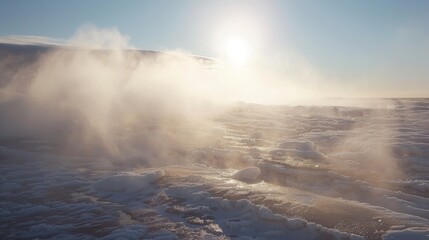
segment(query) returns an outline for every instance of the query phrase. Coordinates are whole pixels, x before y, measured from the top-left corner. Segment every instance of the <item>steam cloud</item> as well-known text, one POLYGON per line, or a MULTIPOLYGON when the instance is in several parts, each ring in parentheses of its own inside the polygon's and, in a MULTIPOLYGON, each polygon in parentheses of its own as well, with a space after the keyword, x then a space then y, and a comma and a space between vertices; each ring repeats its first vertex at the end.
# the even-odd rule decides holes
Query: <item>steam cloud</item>
POLYGON ((193 136, 184 132, 187 127, 191 127, 209 116, 214 111, 211 107, 216 100, 218 106, 222 94, 213 87, 213 71, 202 64, 200 59, 181 52, 153 53, 143 53, 131 49, 124 37, 115 30, 102 30, 86 27, 77 32, 65 47, 52 49, 46 52, 38 53, 34 61, 24 60, 20 61, 19 55, 2 60, 2 69, 9 69, 8 62, 20 62, 22 66, 8 74, 4 73, 2 77, 10 80, 4 87, 1 93, 2 114, 0 131, 3 136, 14 135, 41 137, 65 147, 67 152, 78 151, 89 154, 101 154, 120 159, 139 158, 150 162, 168 158, 167 154, 173 146, 189 141, 193 136))
MULTIPOLYGON (((259 62, 245 70, 238 70, 215 66, 219 62, 213 61, 210 66, 202 63, 203 59, 178 51, 161 53, 135 51, 128 43, 128 39, 113 29, 98 29, 94 27, 85 27, 78 30, 75 35, 62 47, 34 53, 29 59, 28 53, 17 54, 3 58, 1 62, 2 76, 0 131, 1 136, 17 136, 41 138, 57 144, 64 152, 107 156, 115 159, 148 163, 153 165, 162 164, 179 158, 188 147, 201 147, 213 145, 221 132, 208 126, 216 126, 210 120, 215 114, 228 108, 230 102, 239 101, 270 103, 295 103, 293 99, 313 99, 320 95, 323 84, 322 77, 303 60, 272 59, 264 64, 259 62)), ((385 145, 378 137, 373 146, 380 146, 367 154, 378 159, 391 159, 391 154, 381 146, 385 145)), ((349 146, 337 146, 337 151, 347 151, 349 146)))

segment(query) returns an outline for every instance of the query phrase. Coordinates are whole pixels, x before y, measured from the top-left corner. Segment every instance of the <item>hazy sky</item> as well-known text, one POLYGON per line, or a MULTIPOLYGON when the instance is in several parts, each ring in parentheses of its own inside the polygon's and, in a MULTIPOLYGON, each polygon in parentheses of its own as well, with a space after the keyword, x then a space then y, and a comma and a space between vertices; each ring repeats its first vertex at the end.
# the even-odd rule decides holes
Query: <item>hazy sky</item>
POLYGON ((279 52, 292 52, 301 56, 325 76, 348 81, 366 81, 387 91, 398 91, 402 89, 412 95, 429 96, 429 1, 425 0, 347 1, 338 0, 312 1, 282 1, 186 0, 121 1, 103 0, 75 0, 71 1, 47 0, 30 1, 14 0, 0 0, 0 35, 34 35, 65 39, 69 38, 82 25, 91 24, 101 28, 114 27, 129 38, 131 44, 139 48, 159 50, 172 49, 184 49, 195 54, 218 57, 221 42, 230 35, 238 35, 245 39, 253 49, 266 57, 279 52))

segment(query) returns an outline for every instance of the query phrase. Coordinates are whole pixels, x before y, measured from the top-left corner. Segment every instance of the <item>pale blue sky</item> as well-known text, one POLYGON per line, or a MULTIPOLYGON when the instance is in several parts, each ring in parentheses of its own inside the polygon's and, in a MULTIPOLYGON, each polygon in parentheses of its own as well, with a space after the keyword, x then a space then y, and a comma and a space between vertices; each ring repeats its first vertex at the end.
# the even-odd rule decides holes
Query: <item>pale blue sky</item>
POLYGON ((139 48, 156 50, 175 49, 184 49, 195 54, 218 57, 218 50, 214 43, 222 29, 238 22, 248 31, 263 35, 258 50, 268 54, 290 50, 300 54, 324 75, 351 81, 368 76, 379 76, 379 80, 375 84, 392 88, 401 85, 407 85, 407 91, 415 90, 421 95, 429 95, 429 72, 429 1, 423 0, 400 1, 396 0, 360 1, 327 0, 323 1, 280 1, 188 0, 121 1, 105 0, 75 0, 71 1, 53 0, 24 1, 20 0, 0 0, 0 36, 13 35, 34 35, 65 39, 73 35, 76 29, 85 24, 92 24, 100 28, 109 27, 117 28, 122 34, 129 36, 131 44, 139 48))

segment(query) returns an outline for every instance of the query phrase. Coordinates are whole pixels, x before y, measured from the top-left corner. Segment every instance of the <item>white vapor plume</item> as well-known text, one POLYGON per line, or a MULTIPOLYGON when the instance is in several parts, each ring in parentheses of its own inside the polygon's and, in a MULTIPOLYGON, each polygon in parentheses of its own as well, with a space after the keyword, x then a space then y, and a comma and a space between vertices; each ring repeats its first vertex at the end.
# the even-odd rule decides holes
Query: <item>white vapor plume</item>
POLYGON ((14 135, 42 137, 65 147, 68 152, 78 151, 90 154, 101 154, 120 159, 140 157, 145 161, 153 163, 154 159, 167 159, 167 153, 173 147, 191 140, 192 136, 186 135, 183 129, 196 125, 211 113, 214 100, 218 104, 222 96, 213 87, 212 70, 204 66, 199 59, 185 53, 177 52, 156 53, 152 52, 142 53, 129 47, 127 40, 118 31, 84 27, 70 40, 65 48, 54 48, 39 54, 36 61, 21 66, 6 78, 11 79, 1 92, 2 115, 0 119, 2 123, 1 132, 3 136, 14 135))
POLYGON ((103 29, 87 26, 78 30, 74 36, 60 47, 24 49, 2 57, 0 63, 1 74, 0 103, 1 110, 0 121, 0 137, 15 136, 42 138, 58 145, 61 150, 67 153, 76 153, 110 157, 114 159, 135 161, 153 165, 174 161, 186 155, 186 149, 210 146, 214 147, 221 131, 215 127, 224 128, 219 124, 212 121, 216 114, 227 109, 230 104, 237 101, 276 104, 314 103, 314 99, 323 95, 325 89, 331 89, 321 75, 306 61, 289 53, 289 57, 278 57, 252 62, 244 69, 235 69, 208 58, 196 57, 181 51, 172 51, 163 53, 138 50, 129 45, 127 38, 114 29, 103 29))

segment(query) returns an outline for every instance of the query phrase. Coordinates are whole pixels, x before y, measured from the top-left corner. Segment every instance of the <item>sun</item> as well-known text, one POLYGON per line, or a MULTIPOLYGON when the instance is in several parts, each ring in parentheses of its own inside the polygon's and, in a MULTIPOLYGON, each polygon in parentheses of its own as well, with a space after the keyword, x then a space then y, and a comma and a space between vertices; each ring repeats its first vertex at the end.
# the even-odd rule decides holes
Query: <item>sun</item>
POLYGON ((238 37, 231 37, 226 43, 226 57, 229 64, 236 67, 240 67, 246 64, 249 59, 249 48, 247 44, 242 38, 238 37))

